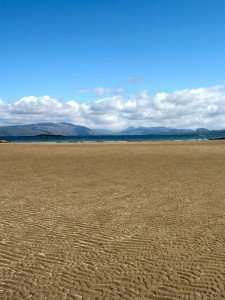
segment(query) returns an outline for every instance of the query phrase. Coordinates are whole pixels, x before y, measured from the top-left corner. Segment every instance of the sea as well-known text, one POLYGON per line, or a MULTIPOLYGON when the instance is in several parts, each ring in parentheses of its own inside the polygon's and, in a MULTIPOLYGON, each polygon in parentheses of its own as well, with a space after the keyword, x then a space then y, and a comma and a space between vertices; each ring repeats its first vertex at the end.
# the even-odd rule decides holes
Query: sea
POLYGON ((1 139, 7 140, 14 143, 46 143, 44 142, 51 143, 77 143, 106 142, 110 143, 117 142, 137 142, 160 141, 185 141, 204 140, 225 138, 225 133, 217 133, 209 134, 205 133, 203 134, 196 134, 174 135, 109 135, 87 136, 21 136, 17 137, 13 136, 6 137, 6 136, 0 138, 1 139))

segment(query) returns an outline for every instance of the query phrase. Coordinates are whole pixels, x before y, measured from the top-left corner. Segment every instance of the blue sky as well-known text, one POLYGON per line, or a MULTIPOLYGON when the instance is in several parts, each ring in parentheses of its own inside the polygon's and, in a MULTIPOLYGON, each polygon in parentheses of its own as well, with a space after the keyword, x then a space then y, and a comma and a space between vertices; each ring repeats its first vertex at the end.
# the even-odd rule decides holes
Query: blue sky
MULTIPOLYGON (((225 0, 96 0, 16 0, 0 0, 0 95, 1 101, 7 108, 7 116, 1 124, 10 124, 10 118, 16 119, 14 114, 10 114, 8 105, 20 101, 25 97, 36 97, 39 104, 43 96, 49 95, 50 99, 55 99, 63 105, 68 102, 74 101, 79 105, 92 103, 107 98, 109 102, 119 97, 122 102, 136 101, 142 92, 148 93, 150 103, 157 93, 164 93, 172 95, 177 91, 197 89, 201 88, 210 89, 211 87, 224 84, 225 78, 225 0)), ((132 116, 128 116, 130 121, 120 123, 122 127, 130 124, 137 125, 142 122, 132 123, 132 116)), ((88 119, 85 124, 97 126, 105 125, 99 121, 93 122, 88 119)), ((182 126, 181 120, 177 123, 164 122, 164 125, 182 126)), ((145 124, 157 124, 157 119, 153 122, 149 119, 145 124)), ((220 87, 220 97, 224 97, 224 89, 220 87)), ((183 122, 183 126, 196 126, 194 121, 188 125, 183 122)), ((30 122, 22 117, 16 122, 30 122)), ((117 128, 120 119, 112 121, 117 128)), ((67 118, 73 122, 82 121, 77 119, 67 118)), ((43 115, 42 119, 49 119, 47 115, 43 115)), ((113 128, 110 122, 105 124, 113 128)), ((38 112, 38 103, 35 107, 38 112)), ((200 117, 205 117, 201 112, 200 117)), ((67 119, 66 115, 62 119, 67 119)))

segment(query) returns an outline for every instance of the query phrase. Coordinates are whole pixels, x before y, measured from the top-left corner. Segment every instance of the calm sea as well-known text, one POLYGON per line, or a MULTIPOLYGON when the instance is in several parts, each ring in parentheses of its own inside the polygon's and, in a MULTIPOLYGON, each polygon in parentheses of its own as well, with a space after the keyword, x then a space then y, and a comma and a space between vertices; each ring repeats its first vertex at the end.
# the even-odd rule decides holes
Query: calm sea
POLYGON ((60 136, 38 137, 0 137, 0 139, 6 139, 12 142, 17 143, 28 143, 53 142, 62 143, 69 142, 67 143, 86 142, 134 142, 143 141, 141 142, 148 141, 176 141, 199 140, 206 140, 212 138, 218 138, 225 137, 224 132, 219 134, 203 134, 199 135, 195 134, 177 135, 123 135, 116 135, 82 136, 60 136))

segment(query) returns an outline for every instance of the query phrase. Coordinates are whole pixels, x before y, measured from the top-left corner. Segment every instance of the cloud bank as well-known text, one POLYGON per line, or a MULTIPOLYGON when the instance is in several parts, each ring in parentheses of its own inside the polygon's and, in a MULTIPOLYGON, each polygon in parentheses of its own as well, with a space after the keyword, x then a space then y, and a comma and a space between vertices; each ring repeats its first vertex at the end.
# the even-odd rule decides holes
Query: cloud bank
MULTIPOLYGON (((132 95, 127 98, 120 95, 116 95, 103 98, 99 100, 85 103, 79 103, 74 100, 65 102, 46 96, 39 97, 33 96, 26 97, 10 102, 5 102, 0 99, 0 125, 5 125, 26 124, 40 122, 60 122, 65 121, 93 128, 106 128, 118 130, 131 126, 163 126, 181 128, 190 128, 205 127, 211 129, 218 129, 225 128, 225 93, 223 84, 207 88, 186 89, 176 91, 170 94, 162 92, 151 96, 147 91, 143 91, 136 95, 132 95)), ((99 91, 99 95, 104 94, 104 91, 99 91)))

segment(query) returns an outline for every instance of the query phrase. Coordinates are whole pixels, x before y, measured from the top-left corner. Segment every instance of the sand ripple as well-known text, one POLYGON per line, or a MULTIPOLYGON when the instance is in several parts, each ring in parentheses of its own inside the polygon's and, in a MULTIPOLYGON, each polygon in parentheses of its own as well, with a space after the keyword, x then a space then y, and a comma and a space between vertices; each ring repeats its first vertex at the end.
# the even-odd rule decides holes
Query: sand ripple
POLYGON ((0 155, 1 164, 0 175, 1 188, 0 193, 0 299, 8 299, 158 299, 170 300, 179 299, 225 299, 225 205, 224 172, 225 168, 224 151, 225 142, 197 142, 188 143, 95 145, 2 145, 0 155))

